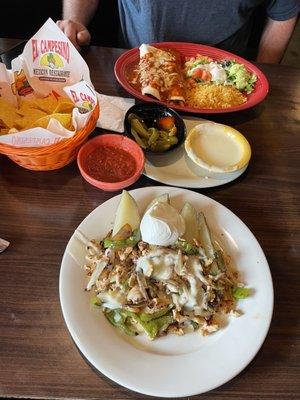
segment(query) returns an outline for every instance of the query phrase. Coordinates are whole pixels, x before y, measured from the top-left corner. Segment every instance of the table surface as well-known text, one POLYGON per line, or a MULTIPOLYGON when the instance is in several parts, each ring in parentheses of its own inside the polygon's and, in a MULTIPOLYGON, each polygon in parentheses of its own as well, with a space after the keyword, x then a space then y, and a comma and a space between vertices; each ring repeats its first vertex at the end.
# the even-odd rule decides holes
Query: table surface
MULTIPOLYGON (((75 162, 61 170, 50 172, 32 172, 16 165, 7 158, 0 155, 0 236, 12 242, 10 248, 0 255, 1 278, 0 283, 0 397, 115 399, 141 399, 146 397, 132 392, 109 380, 86 363, 74 345, 64 323, 59 302, 58 285, 61 259, 69 237, 77 226, 89 212, 116 194, 102 192, 91 186, 82 179, 75 162)), ((299 203, 300 69, 271 65, 259 65, 270 81, 270 93, 264 102, 252 109, 233 114, 221 115, 209 118, 215 121, 230 124, 245 134, 252 147, 253 156, 247 173, 235 182, 218 188, 198 190, 226 206, 245 222, 259 241, 267 257, 273 278, 275 294, 274 314, 269 333, 259 353, 246 369, 228 383, 217 389, 194 398, 205 399, 300 399, 300 389, 299 258, 299 203)), ((115 60, 123 51, 118 49, 92 47, 83 54, 90 68, 92 80, 96 89, 104 94, 126 96, 114 77, 113 69, 115 60)), ((161 184, 143 176, 131 189, 161 184)))
POLYGON ((0 54, 9 50, 21 42, 21 40, 20 39, 6 38, 0 38, 0 54))

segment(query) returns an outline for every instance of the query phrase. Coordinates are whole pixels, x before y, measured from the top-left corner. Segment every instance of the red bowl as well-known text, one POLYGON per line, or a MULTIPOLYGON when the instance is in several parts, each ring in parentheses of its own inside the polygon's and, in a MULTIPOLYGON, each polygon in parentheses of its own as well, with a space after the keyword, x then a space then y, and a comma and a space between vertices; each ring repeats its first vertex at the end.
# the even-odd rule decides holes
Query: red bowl
POLYGON ((77 159, 78 166, 82 176, 88 182, 94 186, 105 191, 116 191, 129 186, 138 180, 144 168, 145 159, 143 151, 136 143, 136 142, 123 135, 113 134, 103 134, 92 139, 82 146, 78 154, 77 159), (126 180, 115 182, 106 182, 93 178, 88 174, 86 166, 86 159, 92 151, 104 145, 107 145, 121 149, 129 153, 135 159, 136 165, 134 173, 126 180))

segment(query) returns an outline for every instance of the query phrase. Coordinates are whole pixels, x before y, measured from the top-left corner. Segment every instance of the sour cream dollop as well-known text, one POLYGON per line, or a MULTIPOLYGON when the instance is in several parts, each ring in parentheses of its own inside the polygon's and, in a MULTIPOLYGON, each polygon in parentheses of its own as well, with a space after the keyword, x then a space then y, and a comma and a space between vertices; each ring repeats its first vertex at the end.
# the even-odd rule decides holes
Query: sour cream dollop
POLYGON ((226 81, 227 77, 226 73, 222 66, 215 62, 209 62, 211 63, 197 65, 191 70, 190 74, 192 77, 193 72, 197 69, 199 68, 206 71, 210 72, 211 76, 211 80, 212 82, 223 83, 226 81))
POLYGON ((175 208, 166 203, 157 202, 146 212, 141 221, 140 228, 142 240, 152 245, 167 246, 174 244, 178 238, 184 234, 185 230, 185 225, 184 220, 175 208))

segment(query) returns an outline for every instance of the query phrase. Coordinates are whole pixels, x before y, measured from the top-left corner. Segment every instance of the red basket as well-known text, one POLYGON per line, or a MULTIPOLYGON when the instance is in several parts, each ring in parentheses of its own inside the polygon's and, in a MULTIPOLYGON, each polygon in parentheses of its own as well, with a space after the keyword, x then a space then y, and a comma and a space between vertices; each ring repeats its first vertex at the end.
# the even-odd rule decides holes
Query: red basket
POLYGON ((73 161, 76 157, 79 150, 82 145, 87 139, 91 132, 95 129, 99 114, 100 111, 99 104, 97 104, 86 126, 80 130, 72 137, 49 146, 43 147, 16 147, 9 145, 0 143, 0 153, 5 155, 18 164, 23 167, 31 170, 42 171, 53 170, 61 168, 73 161))

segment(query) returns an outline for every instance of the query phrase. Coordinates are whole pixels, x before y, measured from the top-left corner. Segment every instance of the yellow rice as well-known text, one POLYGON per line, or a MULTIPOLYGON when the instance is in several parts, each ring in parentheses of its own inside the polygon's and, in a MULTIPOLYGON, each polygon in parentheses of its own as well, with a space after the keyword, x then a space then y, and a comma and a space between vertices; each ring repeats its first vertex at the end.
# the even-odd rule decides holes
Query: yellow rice
POLYGON ((200 108, 207 108, 211 109, 216 108, 226 108, 234 106, 240 105, 247 101, 247 97, 239 91, 239 90, 232 86, 228 86, 212 84, 198 84, 190 88, 186 92, 186 105, 191 107, 200 108))

